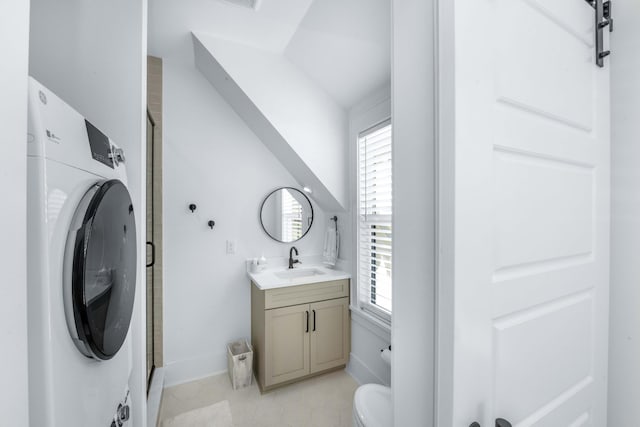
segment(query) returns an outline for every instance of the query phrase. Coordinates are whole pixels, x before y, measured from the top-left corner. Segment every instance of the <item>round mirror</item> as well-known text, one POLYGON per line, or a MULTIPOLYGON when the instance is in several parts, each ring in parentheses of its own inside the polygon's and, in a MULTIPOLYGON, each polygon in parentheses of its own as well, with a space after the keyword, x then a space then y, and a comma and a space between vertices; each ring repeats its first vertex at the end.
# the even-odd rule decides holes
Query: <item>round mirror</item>
POLYGON ((266 233, 273 239, 283 243, 289 243, 294 242, 304 237, 310 228, 313 222, 313 209, 310 201, 306 195, 297 189, 289 187, 284 187, 275 190, 266 197, 261 206, 260 217, 262 226, 266 233))

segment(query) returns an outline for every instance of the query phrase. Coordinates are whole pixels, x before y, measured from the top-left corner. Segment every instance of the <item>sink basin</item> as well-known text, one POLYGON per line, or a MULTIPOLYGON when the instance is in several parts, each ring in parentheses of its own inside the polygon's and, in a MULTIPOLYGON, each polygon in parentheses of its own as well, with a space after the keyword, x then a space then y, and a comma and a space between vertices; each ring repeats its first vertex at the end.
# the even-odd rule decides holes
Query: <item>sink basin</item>
POLYGON ((274 275, 282 279, 289 279, 305 277, 309 277, 321 275, 326 274, 322 271, 314 268, 302 268, 300 269, 291 269, 279 272, 275 272, 274 275))
POLYGON ((279 262, 272 268, 264 269, 260 271, 251 271, 252 269, 247 261, 247 272, 251 281, 259 290, 264 291, 266 290, 324 282, 350 279, 350 275, 343 271, 333 269, 329 269, 322 265, 309 263, 302 265, 298 265, 292 269, 286 269, 286 263, 281 263, 282 260, 276 260, 279 262))

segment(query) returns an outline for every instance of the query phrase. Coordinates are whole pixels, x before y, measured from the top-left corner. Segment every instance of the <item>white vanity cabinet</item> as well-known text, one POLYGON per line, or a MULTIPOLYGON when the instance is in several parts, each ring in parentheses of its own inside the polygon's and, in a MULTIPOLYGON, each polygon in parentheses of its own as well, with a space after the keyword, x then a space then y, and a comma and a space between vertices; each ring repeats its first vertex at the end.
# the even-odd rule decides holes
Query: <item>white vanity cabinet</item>
POLYGON ((255 374, 261 391, 265 391, 290 382, 345 366, 348 360, 350 345, 349 279, 343 279, 316 283, 261 290, 252 282, 251 290, 252 330, 252 344, 254 351, 255 374))

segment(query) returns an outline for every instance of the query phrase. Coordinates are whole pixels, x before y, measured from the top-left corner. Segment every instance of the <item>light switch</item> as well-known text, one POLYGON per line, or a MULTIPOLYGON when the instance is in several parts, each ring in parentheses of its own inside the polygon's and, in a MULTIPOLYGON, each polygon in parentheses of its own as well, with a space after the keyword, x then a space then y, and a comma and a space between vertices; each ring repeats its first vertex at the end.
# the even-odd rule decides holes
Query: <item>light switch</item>
POLYGON ((227 240, 226 243, 226 253, 229 254, 235 254, 236 252, 236 242, 232 240, 227 240))

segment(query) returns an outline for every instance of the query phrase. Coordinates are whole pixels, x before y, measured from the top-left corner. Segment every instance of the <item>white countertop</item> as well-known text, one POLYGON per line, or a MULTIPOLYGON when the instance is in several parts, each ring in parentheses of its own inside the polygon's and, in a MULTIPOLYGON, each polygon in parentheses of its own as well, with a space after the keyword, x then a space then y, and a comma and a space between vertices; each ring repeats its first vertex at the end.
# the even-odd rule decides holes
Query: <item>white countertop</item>
POLYGON ((260 290, 265 290, 293 286, 310 284, 336 280, 348 279, 352 278, 350 274, 341 270, 331 269, 319 264, 304 264, 298 265, 292 270, 294 273, 306 270, 315 270, 317 274, 302 277, 284 278, 279 277, 275 274, 290 271, 286 266, 280 266, 268 268, 255 274, 247 270, 247 274, 260 290))

